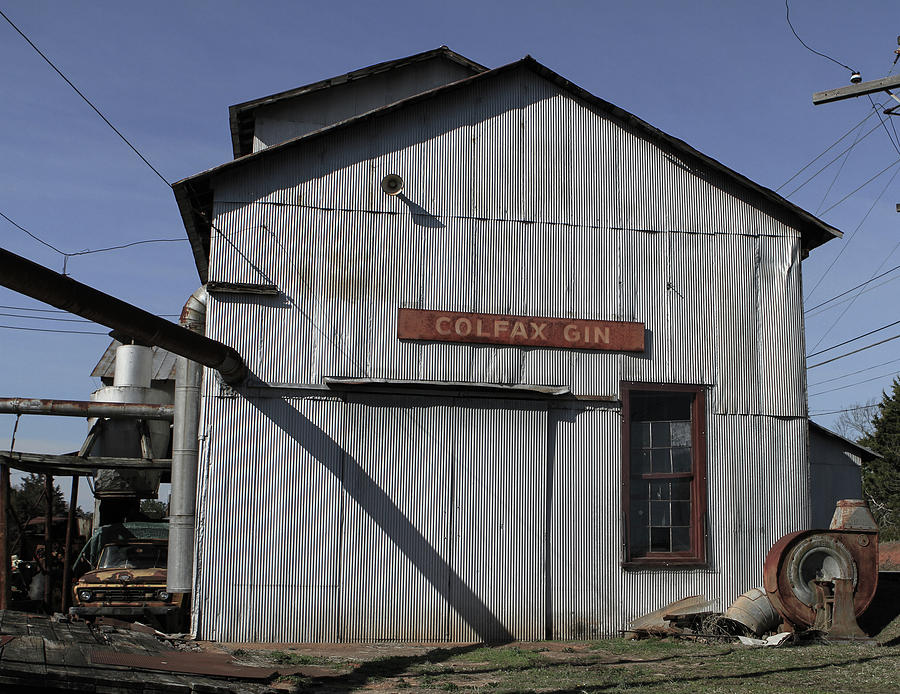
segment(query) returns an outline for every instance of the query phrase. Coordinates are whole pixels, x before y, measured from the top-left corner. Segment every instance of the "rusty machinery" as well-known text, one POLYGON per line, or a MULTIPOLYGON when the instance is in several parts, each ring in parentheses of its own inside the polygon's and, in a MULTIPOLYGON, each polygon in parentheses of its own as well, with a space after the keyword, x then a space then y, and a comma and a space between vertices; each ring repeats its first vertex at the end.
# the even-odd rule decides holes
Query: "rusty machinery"
POLYGON ((792 630, 813 629, 827 633, 830 640, 870 640, 855 621, 866 609, 874 597, 878 581, 878 528, 865 502, 861 500, 843 500, 838 503, 829 529, 795 532, 782 537, 770 550, 764 563, 764 583, 767 595, 784 620, 785 626, 792 630))

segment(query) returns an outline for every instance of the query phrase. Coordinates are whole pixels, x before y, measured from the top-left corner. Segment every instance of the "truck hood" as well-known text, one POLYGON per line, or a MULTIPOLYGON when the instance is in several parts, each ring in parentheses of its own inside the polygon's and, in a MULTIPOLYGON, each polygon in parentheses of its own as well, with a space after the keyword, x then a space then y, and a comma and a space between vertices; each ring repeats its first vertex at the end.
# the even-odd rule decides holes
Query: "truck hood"
POLYGON ((78 584, 119 584, 124 585, 154 583, 166 583, 167 570, 163 568, 140 569, 120 568, 111 569, 100 569, 88 572, 81 576, 78 580, 78 584))

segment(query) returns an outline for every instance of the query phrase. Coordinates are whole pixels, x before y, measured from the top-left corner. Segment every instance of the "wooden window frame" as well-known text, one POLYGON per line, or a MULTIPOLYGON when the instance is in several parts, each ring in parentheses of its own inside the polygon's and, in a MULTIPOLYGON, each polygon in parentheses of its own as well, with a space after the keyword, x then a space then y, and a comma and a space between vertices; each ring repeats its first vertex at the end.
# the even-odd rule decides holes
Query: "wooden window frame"
POLYGON ((655 568, 666 567, 689 568, 708 568, 706 519, 707 509, 706 386, 664 383, 630 382, 621 382, 622 420, 622 476, 623 568, 655 568), (631 431, 631 394, 636 391, 665 393, 690 393, 694 395, 691 406, 692 462, 693 477, 691 487, 691 550, 687 552, 652 553, 638 557, 631 557, 630 529, 631 431))

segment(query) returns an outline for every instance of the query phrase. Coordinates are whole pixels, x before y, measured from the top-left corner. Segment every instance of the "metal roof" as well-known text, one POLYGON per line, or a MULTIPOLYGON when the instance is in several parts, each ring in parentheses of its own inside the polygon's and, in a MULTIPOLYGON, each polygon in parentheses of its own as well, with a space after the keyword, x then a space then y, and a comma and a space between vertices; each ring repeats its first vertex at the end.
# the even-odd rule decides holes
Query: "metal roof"
POLYGON ((549 81, 591 110, 640 135, 694 163, 698 168, 724 175, 758 201, 774 204, 783 215, 782 221, 802 232, 804 253, 843 233, 787 200, 775 192, 756 183, 714 159, 698 151, 683 141, 665 133, 634 115, 588 92, 541 64, 529 55, 520 60, 416 95, 225 163, 176 182, 172 186, 193 251, 200 278, 204 283, 207 279, 213 192, 212 180, 217 174, 233 170, 285 150, 332 134, 448 92, 465 89, 476 83, 502 77, 517 70, 528 70, 549 81))
MULTIPOLYGON (((175 371, 176 355, 158 347, 152 346, 153 360, 151 376, 151 380, 175 380, 175 371)), ((115 372, 115 360, 116 350, 122 343, 113 339, 91 373, 91 377, 97 377, 103 379, 113 379, 115 372)))
POLYGON ((435 58, 440 58, 454 62, 468 68, 475 74, 487 71, 487 68, 451 50, 445 46, 403 58, 387 61, 303 86, 229 106, 229 117, 234 157, 237 158, 251 153, 256 109, 265 106, 349 82, 435 58))
POLYGON ((840 441, 847 447, 852 449, 865 461, 883 458, 880 454, 845 437, 810 420, 809 423, 810 430, 819 433, 824 436, 840 441))

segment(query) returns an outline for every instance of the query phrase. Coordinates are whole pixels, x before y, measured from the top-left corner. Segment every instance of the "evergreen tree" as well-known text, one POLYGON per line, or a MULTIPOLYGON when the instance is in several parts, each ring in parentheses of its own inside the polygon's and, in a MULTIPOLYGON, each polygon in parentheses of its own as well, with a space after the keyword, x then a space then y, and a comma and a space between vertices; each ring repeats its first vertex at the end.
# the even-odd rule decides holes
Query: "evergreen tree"
POLYGON ((900 378, 895 378, 892 384, 890 395, 883 393, 875 415, 872 420, 872 433, 860 439, 859 443, 880 454, 882 458, 865 463, 863 469, 863 489, 881 529, 881 541, 900 540, 900 378))

